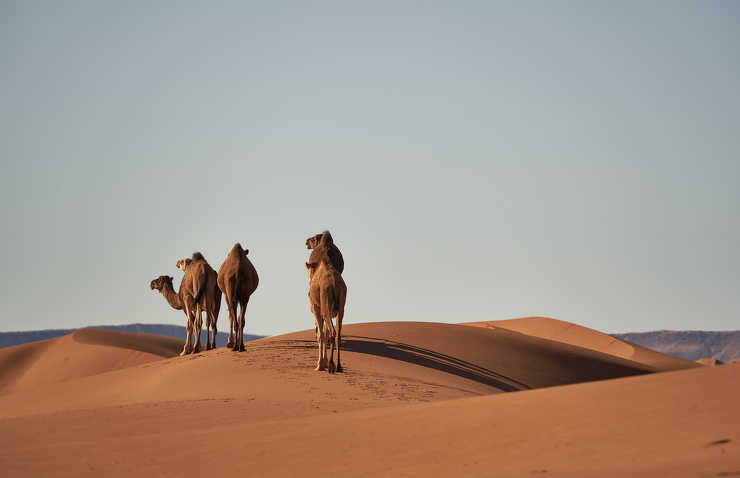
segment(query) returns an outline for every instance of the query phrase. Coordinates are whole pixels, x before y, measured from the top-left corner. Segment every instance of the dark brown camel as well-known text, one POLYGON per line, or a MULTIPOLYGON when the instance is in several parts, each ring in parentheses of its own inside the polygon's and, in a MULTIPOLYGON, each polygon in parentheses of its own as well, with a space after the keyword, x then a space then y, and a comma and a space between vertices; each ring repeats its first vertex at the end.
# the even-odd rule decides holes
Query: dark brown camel
MULTIPOLYGON (((203 294, 199 298, 201 309, 206 311, 207 346, 205 350, 216 349, 217 323, 220 307, 222 294, 217 284, 217 272, 210 266, 201 253, 195 252, 190 259, 182 259, 176 262, 177 267, 185 271, 195 261, 203 261, 206 274, 206 282, 203 294), (213 338, 211 339, 211 332, 213 338)), ((195 322, 198 340, 195 348, 198 349, 202 321, 200 315, 195 322)))
POLYGON ((319 348, 319 354, 316 370, 328 369, 329 373, 342 372, 340 356, 341 340, 341 330, 346 298, 347 288, 339 271, 335 269, 329 256, 330 246, 330 235, 325 233, 311 255, 310 261, 306 263, 307 272, 310 280, 309 295, 312 313, 314 314, 319 348), (328 342, 331 342, 331 352, 327 361, 327 352, 328 342), (336 368, 333 360, 335 346, 337 350, 337 357, 336 368), (336 330, 331 322, 335 316, 337 325, 336 330))
POLYGON ((249 251, 242 249, 240 244, 236 243, 231 250, 219 270, 217 278, 218 286, 225 296, 230 323, 230 329, 228 345, 235 351, 245 351, 244 340, 245 312, 250 296, 257 288, 259 280, 256 270, 247 256, 249 251), (240 306, 239 315, 237 321, 237 306, 240 306), (236 336, 232 340, 232 333, 236 336))

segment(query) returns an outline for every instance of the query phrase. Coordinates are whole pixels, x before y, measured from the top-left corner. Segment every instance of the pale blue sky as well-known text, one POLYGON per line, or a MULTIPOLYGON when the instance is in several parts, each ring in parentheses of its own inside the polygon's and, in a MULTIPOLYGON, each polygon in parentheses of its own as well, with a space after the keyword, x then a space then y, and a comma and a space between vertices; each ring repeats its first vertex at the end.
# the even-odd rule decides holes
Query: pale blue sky
MULTIPOLYGON (((0 136, 2 224, 1 331, 139 322, 184 324, 184 314, 171 309, 147 284, 161 273, 181 278, 174 261, 199 249, 217 270, 234 241, 246 246, 262 280, 246 314, 248 333, 271 334, 313 327, 307 297, 305 237, 329 227, 345 256, 348 289, 347 322, 402 320, 458 322, 544 314, 609 332, 661 329, 740 329, 740 2, 216 2, 0 2, 0 136)), ((228 329, 224 308, 218 327, 228 329)))

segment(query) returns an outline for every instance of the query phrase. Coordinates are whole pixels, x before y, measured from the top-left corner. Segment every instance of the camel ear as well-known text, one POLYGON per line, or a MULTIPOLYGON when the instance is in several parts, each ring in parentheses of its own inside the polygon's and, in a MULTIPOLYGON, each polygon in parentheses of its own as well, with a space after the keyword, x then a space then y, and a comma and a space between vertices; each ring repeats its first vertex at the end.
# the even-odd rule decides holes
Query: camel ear
POLYGON ((318 266, 317 265, 316 263, 308 263, 307 261, 306 266, 306 268, 310 270, 314 269, 318 266))
POLYGON ((245 257, 247 254, 248 256, 249 250, 249 249, 246 249, 244 252, 245 257))

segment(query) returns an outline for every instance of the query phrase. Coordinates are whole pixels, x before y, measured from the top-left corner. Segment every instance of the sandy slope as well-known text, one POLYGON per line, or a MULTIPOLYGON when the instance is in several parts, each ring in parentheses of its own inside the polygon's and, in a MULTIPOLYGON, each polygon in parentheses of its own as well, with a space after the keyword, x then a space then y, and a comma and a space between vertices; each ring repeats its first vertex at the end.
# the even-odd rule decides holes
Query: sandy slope
MULTIPOLYGON (((140 476, 191 475, 198 473, 246 473, 250 476, 321 476, 427 476, 431 475, 500 476, 562 475, 565 470, 591 476, 595 469, 642 475, 707 476, 740 471, 737 425, 740 421, 740 366, 702 367, 683 371, 645 375, 646 365, 596 351, 498 328, 422 323, 376 323, 345 326, 344 373, 332 376, 312 370, 317 355, 311 330, 248 343, 248 353, 236 354, 225 349, 119 367, 114 359, 104 372, 22 387, 0 396, 0 465, 7 476, 136 475, 140 476)), ((14 353, 16 367, 41 367, 45 354, 72 355, 97 346, 96 357, 104 362, 107 355, 143 353, 139 344, 105 333, 83 343, 73 339, 14 353)), ((49 359, 44 367, 50 375, 64 366, 49 359)), ((0 355, 0 370, 13 368, 0 355)))
POLYGON ((565 343, 605 353, 647 365, 654 371, 660 371, 679 370, 698 366, 696 363, 654 351, 613 337, 602 332, 572 323, 545 317, 528 317, 522 318, 503 320, 465 323, 464 325, 492 328, 501 328, 532 336, 565 343))
POLYGON ((61 382, 150 362, 177 355, 182 346, 182 342, 171 338, 145 334, 137 334, 107 331, 98 329, 82 329, 66 336, 0 349, 0 393, 33 388, 54 382, 61 382))

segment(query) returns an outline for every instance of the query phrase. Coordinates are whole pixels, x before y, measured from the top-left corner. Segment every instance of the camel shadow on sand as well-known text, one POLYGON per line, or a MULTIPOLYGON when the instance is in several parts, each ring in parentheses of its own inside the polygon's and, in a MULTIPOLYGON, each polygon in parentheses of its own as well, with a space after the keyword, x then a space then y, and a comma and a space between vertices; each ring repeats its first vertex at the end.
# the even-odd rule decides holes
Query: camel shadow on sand
MULTIPOLYGON (((398 342, 369 337, 347 335, 342 337, 342 351, 372 355, 398 360, 451 374, 496 388, 506 392, 519 391, 533 388, 512 378, 455 357, 424 348, 398 342)), ((300 348, 316 348, 316 341, 293 341, 292 348, 299 344, 300 348)))

